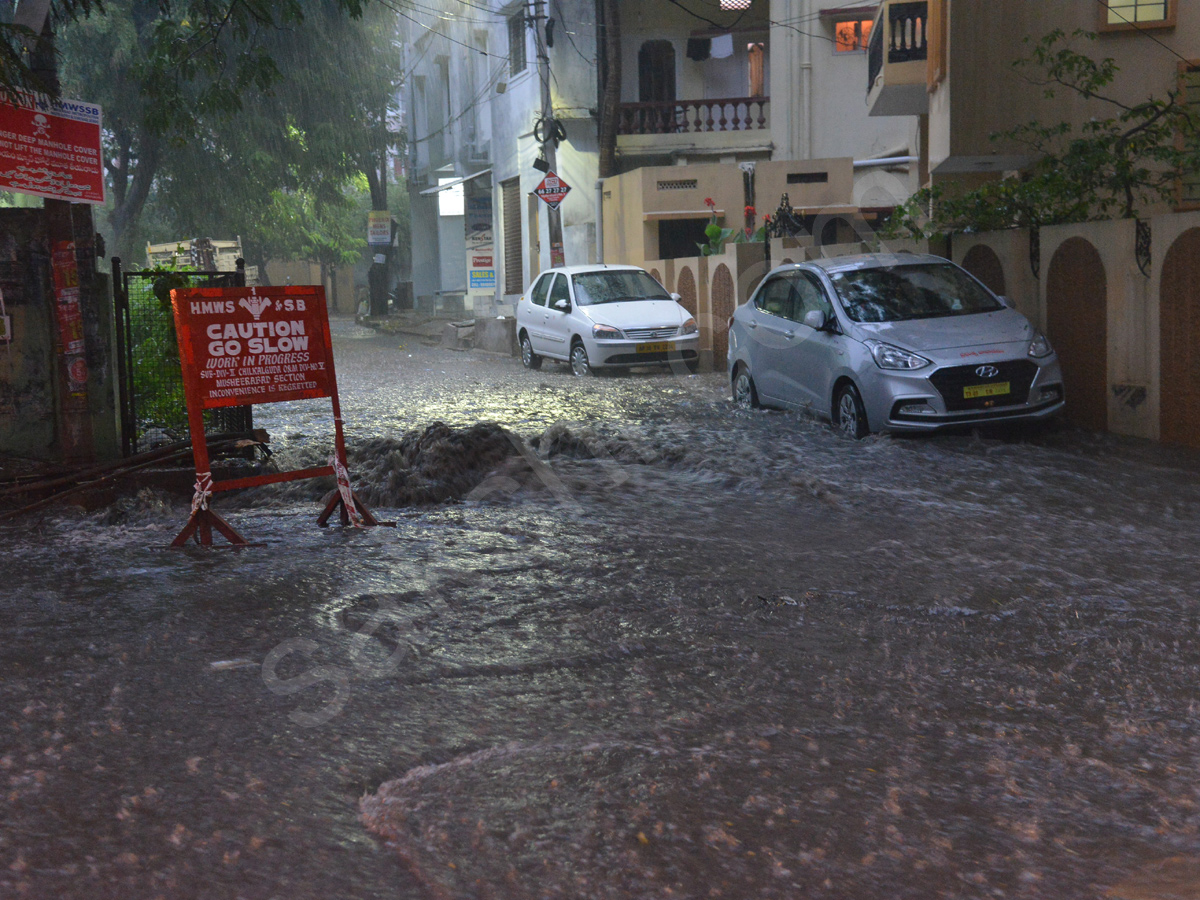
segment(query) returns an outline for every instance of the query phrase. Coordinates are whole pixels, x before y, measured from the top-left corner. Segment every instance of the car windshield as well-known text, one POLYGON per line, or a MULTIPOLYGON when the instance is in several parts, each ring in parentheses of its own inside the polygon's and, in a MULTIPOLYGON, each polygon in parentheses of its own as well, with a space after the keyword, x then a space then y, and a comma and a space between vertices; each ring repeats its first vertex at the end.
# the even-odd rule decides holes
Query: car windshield
POLYGON ((1004 308, 1000 302, 963 270, 953 264, 915 264, 884 268, 869 268, 832 273, 831 279, 847 315, 856 322, 885 322, 972 314, 996 311, 1004 308))
POLYGON ((659 300, 670 300, 669 296, 661 285, 646 272, 634 270, 618 270, 587 273, 573 276, 576 301, 582 306, 624 301, 659 300))

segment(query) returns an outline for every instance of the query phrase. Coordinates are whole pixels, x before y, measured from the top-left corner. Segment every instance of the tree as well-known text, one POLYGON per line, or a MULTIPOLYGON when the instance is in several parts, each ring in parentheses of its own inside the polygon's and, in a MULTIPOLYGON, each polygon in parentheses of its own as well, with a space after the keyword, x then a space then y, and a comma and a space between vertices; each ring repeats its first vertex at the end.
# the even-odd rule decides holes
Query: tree
MULTIPOLYGON (((324 259, 302 252, 307 240, 300 212, 322 218, 325 228, 368 193, 374 207, 387 200, 388 151, 402 139, 388 124, 394 113, 400 75, 394 15, 380 4, 371 8, 357 21, 341 15, 333 2, 310 5, 305 26, 276 34, 267 45, 280 65, 282 79, 271 91, 247 96, 242 113, 233 119, 218 119, 207 128, 201 140, 188 141, 172 151, 159 177, 160 193, 154 202, 169 209, 180 233, 240 234, 248 261, 261 267, 272 258, 304 258, 341 265, 347 260, 324 259)), ((352 234, 364 235, 367 216, 364 208, 352 234)))
POLYGON ((328 48, 363 15, 362 0, 324 0, 314 3, 233 0, 223 3, 200 0, 174 5, 156 0, 109 0, 105 15, 80 18, 63 28, 64 84, 105 108, 106 168, 114 198, 108 217, 116 252, 124 256, 134 249, 138 221, 152 196, 167 203, 187 182, 205 178, 203 189, 189 198, 228 201, 229 194, 214 196, 214 184, 237 190, 258 184, 259 190, 249 195, 269 198, 271 190, 308 181, 334 196, 356 168, 349 156, 358 152, 352 118, 362 105, 352 103, 340 121, 330 121, 328 105, 312 113, 292 86, 310 68, 320 68, 333 102, 354 100, 338 89, 347 72, 331 78, 330 67, 345 61, 328 48), (332 163, 338 174, 330 188, 316 172, 328 170, 332 163), (230 177, 243 171, 249 178, 230 177))
MULTIPOLYGON (((891 218, 884 236, 910 235, 923 236, 942 231, 977 231, 1047 225, 1115 217, 1132 218, 1144 206, 1171 200, 1180 174, 1200 172, 1200 117, 1188 107, 1179 89, 1169 90, 1165 96, 1127 104, 1109 91, 1120 69, 1111 57, 1098 61, 1073 49, 1065 32, 1057 28, 1032 45, 1032 55, 1013 64, 1019 71, 1038 70, 1038 74, 1026 78, 1049 98, 1064 90, 1112 113, 1106 118, 1093 116, 1076 129, 1069 123, 1028 123, 991 137, 1025 145, 1039 158, 1027 173, 956 193, 938 185, 918 192, 891 218)), ((1072 36, 1094 41, 1097 35, 1080 30, 1072 36)))

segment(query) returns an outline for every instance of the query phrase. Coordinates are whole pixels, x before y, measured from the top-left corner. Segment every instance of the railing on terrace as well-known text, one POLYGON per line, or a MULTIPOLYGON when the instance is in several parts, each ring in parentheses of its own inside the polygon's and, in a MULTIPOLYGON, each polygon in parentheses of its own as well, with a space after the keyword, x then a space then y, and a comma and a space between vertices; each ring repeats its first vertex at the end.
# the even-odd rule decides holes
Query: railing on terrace
POLYGON ((769 97, 764 97, 736 98, 629 103, 621 104, 618 125, 618 135, 674 134, 760 130, 769 128, 769 97))
MULTIPOLYGON (((924 60, 927 55, 926 29, 928 18, 928 3, 924 0, 889 4, 887 11, 890 40, 887 46, 887 63, 895 63, 924 60)), ((868 93, 873 86, 883 66, 884 58, 883 27, 873 27, 868 44, 868 93)))
POLYGON ((927 55, 926 31, 927 17, 927 2, 892 3, 888 10, 891 40, 888 49, 888 63, 925 60, 927 55))

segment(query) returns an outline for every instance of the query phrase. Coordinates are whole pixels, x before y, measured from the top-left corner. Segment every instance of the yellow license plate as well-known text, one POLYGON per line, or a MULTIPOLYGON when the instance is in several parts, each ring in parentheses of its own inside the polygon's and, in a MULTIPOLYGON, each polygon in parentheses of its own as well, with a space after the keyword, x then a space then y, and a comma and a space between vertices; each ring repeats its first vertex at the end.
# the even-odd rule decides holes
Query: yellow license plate
POLYGON ((652 353, 667 352, 675 350, 675 342, 654 342, 641 344, 637 346, 637 353, 652 353))
POLYGON ((1001 383, 996 383, 964 387, 964 399, 971 399, 1009 394, 1011 390, 1009 381, 1001 383))

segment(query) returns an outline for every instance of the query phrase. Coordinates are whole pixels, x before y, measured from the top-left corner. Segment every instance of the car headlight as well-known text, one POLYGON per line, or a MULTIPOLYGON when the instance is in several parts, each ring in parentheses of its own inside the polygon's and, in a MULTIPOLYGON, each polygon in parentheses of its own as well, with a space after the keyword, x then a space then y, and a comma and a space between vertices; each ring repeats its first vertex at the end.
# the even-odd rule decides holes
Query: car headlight
POLYGON ((869 348, 876 363, 880 368, 895 370, 912 370, 919 369, 931 364, 930 360, 890 344, 874 340, 867 340, 866 344, 869 348))
POLYGON ((1035 331, 1028 350, 1028 356, 1036 358, 1040 358, 1048 356, 1053 352, 1051 345, 1047 338, 1039 331, 1035 331))
POLYGON ((620 340, 624 339, 623 333, 618 329, 611 326, 598 324, 593 326, 593 337, 600 340, 620 340))
POLYGON ((689 317, 680 327, 679 334, 686 335, 696 333, 698 329, 694 318, 689 317))

